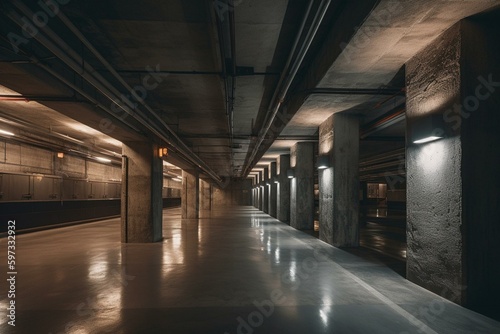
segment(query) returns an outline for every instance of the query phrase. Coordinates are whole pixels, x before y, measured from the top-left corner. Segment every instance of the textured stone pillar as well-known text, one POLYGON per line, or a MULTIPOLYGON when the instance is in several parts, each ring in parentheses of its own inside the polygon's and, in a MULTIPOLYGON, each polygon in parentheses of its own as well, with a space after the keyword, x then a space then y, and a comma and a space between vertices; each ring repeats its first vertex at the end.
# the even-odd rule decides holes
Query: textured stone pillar
POLYGON ((337 247, 355 247, 359 245, 359 119, 353 116, 336 113, 319 126, 319 155, 329 156, 329 168, 319 170, 319 187, 320 239, 337 247))
POLYGON ((254 178, 254 182, 253 186, 254 186, 253 190, 254 196, 254 201, 253 206, 256 208, 258 208, 258 175, 255 175, 254 178))
POLYGON ((271 179, 270 182, 270 186, 268 186, 269 194, 269 215, 275 218, 277 218, 277 185, 275 182, 275 180, 277 176, 277 163, 273 161, 270 165, 270 175, 271 179))
POLYGON ((121 196, 122 202, 121 212, 122 232, 121 240, 125 243, 148 243, 157 242, 162 240, 162 194, 163 180, 162 161, 158 156, 158 147, 153 144, 145 142, 125 142, 122 147, 123 160, 122 171, 122 192, 121 196))
POLYGON ((200 179, 200 209, 204 211, 210 211, 212 208, 212 186, 210 183, 200 179))
POLYGON ((264 167, 263 176, 263 188, 262 186, 263 191, 262 206, 262 211, 268 214, 269 212, 269 185, 268 187, 269 179, 269 167, 264 167))
POLYGON ((301 230, 314 230, 314 147, 313 143, 307 142, 301 142, 294 145, 291 149, 291 167, 294 168, 295 176, 291 182, 291 198, 290 205, 291 209, 290 218, 290 225, 295 228, 301 230))
POLYGON ((257 198, 256 193, 257 195, 257 189, 255 188, 252 189, 253 196, 253 200, 252 205, 255 207, 257 207, 257 198))
POLYGON ((500 188, 500 155, 497 150, 500 145, 500 44, 500 26, 498 17, 488 19, 486 14, 481 21, 468 20, 457 23, 407 63, 407 132, 408 136, 407 157, 407 275, 408 279, 453 301, 478 310, 498 307, 500 298, 500 230, 499 226, 500 208, 498 192, 500 188), (441 126, 434 127, 430 134, 445 137, 441 140, 419 145, 413 143, 421 123, 431 117, 442 120, 441 126))
POLYGON ((262 211, 263 207, 262 203, 263 193, 262 183, 263 177, 263 173, 261 170, 258 175, 258 209, 262 211))
POLYGON ((290 155, 279 155, 277 162, 277 169, 279 181, 278 187, 277 198, 278 196, 277 205, 277 219, 285 223, 290 223, 290 179, 288 179, 287 172, 290 167, 290 155))
POLYGON ((182 177, 183 177, 182 188, 182 219, 195 219, 199 218, 199 183, 198 172, 195 170, 183 170, 182 177))

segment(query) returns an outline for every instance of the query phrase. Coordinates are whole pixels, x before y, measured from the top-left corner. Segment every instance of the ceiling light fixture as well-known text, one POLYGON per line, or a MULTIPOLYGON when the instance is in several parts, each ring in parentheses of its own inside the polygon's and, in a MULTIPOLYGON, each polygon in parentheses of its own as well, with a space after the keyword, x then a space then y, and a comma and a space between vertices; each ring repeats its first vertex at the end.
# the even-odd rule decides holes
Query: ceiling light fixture
POLYGON ((95 159, 101 162, 106 163, 110 163, 111 161, 111 160, 106 158, 100 157, 96 157, 95 159))
POLYGON ((0 134, 6 135, 9 136, 14 136, 15 134, 11 132, 3 130, 0 130, 0 134))

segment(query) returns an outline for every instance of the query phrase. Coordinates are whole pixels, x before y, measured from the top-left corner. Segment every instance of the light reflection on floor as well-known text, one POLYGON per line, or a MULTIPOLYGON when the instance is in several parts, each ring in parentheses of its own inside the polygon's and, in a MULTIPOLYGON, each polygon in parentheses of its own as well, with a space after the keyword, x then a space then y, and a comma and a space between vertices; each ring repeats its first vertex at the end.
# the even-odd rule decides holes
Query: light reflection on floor
MULTIPOLYGON (((430 320, 418 310, 427 308, 439 297, 412 284, 381 263, 332 247, 305 233, 296 230, 252 208, 244 207, 212 212, 200 220, 181 220, 179 209, 164 211, 164 242, 153 244, 120 244, 120 223, 118 219, 22 235, 18 239, 19 275, 16 298, 18 322, 15 329, 0 323, 0 333, 89 333, 176 333, 199 333, 210 334, 237 333, 240 325, 255 333, 416 333, 420 331, 446 333, 461 329, 465 333, 496 333, 500 324, 441 299, 445 306, 441 315, 430 320)), ((5 319, 6 296, 0 296, 0 319, 5 319)), ((0 261, 5 264, 5 254, 1 252, 0 261)))

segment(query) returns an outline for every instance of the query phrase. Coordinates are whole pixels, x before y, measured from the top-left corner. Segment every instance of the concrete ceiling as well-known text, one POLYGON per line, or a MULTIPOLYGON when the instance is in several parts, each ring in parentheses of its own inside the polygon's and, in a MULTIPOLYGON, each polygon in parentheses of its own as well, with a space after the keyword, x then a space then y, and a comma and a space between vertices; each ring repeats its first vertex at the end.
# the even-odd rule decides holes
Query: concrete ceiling
MULTIPOLYGON (((187 0, 105 1, 90 0, 69 2, 60 9, 130 87, 142 86, 154 68, 158 85, 147 90, 144 101, 153 113, 146 113, 149 121, 160 128, 167 126, 172 129, 191 152, 201 158, 213 172, 223 178, 242 176, 246 166, 264 166, 281 154, 289 152, 289 148, 298 141, 317 139, 318 126, 335 112, 347 112, 359 115, 363 124, 368 124, 382 115, 404 106, 404 97, 399 94, 360 93, 360 90, 400 90, 404 88, 404 65, 410 58, 458 20, 500 5, 500 0, 455 1, 451 0, 407 1, 397 0, 333 1, 292 84, 285 101, 294 116, 258 150, 257 158, 251 162, 249 158, 271 107, 271 101, 279 82, 308 4, 307 0, 253 0, 235 1, 233 6, 225 6, 223 1, 187 0), (225 88, 228 79, 223 70, 229 61, 235 64, 234 82, 233 111, 226 110, 228 94, 225 88), (224 20, 230 20, 228 35, 232 37, 228 47, 233 50, 231 59, 223 59, 224 33, 219 27, 225 24, 224 20), (333 94, 307 93, 315 89, 345 90, 333 94), (232 111, 234 121, 232 129, 228 116, 232 111)), ((15 6, 4 4, 5 8, 0 15, 0 86, 0 96, 22 95, 36 97, 29 102, 0 100, 0 114, 31 123, 109 150, 119 150, 119 142, 146 138, 161 143, 165 142, 132 116, 123 121, 115 115, 116 130, 104 131, 101 120, 109 116, 100 105, 109 106, 114 104, 82 78, 82 74, 66 65, 35 36, 21 45, 21 50, 16 53, 8 38, 10 32, 22 33, 11 16, 23 12, 15 6)), ((49 19, 47 26, 75 51, 121 94, 129 95, 126 89, 58 17, 49 19)), ((391 144, 369 139, 362 146, 362 155, 378 154, 383 146, 388 150, 405 143, 391 144)), ((404 137, 404 126, 400 123, 376 133, 376 137, 404 137)), ((41 11, 34 2, 29 8, 34 12, 41 11)), ((319 1, 314 1, 313 12, 317 10, 319 1)), ((179 150, 179 159, 186 162, 185 158, 179 150)))

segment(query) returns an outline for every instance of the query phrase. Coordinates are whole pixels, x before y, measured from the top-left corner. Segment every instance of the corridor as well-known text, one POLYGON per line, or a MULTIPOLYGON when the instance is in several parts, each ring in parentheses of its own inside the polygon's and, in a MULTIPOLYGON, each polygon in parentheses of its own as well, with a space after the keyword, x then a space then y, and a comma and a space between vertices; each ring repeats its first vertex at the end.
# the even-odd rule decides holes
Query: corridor
MULTIPOLYGON (((120 220, 116 219, 26 234, 17 235, 17 277, 16 296, 17 316, 15 328, 6 324, 7 299, 4 294, 0 303, 0 333, 82 334, 107 333, 215 333, 220 334, 247 333, 384 333, 500 333, 500 323, 456 305, 406 280, 380 263, 365 260, 294 229, 251 207, 236 207, 223 211, 202 212, 200 219, 181 219, 181 209, 164 210, 163 242, 148 244, 121 244, 120 239, 120 220)), ((5 252, 1 252, 0 263, 6 263, 5 252)), ((0 239, 1 248, 6 247, 6 239, 0 239)), ((2 292, 7 283, 2 279, 2 292)))

